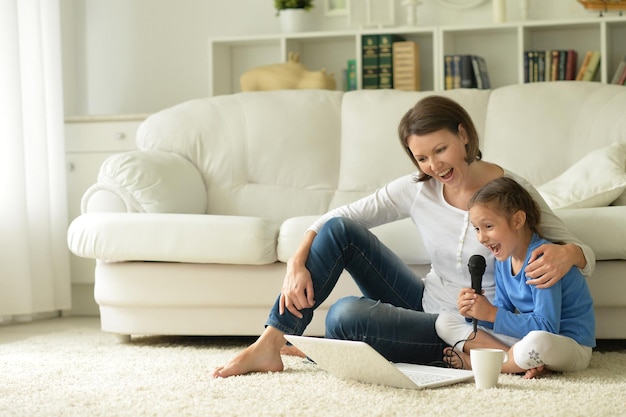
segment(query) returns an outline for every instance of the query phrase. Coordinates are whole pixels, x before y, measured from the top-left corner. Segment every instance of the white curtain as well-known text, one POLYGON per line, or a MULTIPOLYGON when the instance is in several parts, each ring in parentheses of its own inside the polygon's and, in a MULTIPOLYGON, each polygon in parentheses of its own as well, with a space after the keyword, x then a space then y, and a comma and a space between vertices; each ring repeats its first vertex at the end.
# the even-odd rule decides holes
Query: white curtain
POLYGON ((60 21, 59 0, 0 0, 0 322, 28 319, 42 314, 69 309, 71 305, 69 269, 69 255, 66 242, 67 216, 63 122, 60 21))

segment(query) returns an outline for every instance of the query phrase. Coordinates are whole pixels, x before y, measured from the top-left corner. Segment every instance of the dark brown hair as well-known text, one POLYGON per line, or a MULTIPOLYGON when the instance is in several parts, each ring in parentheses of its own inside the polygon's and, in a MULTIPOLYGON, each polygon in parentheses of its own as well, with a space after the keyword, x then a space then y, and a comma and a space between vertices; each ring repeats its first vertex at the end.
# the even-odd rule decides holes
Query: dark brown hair
POLYGON ((463 126, 468 136, 468 142, 466 146, 467 155, 465 160, 469 163, 482 159, 482 154, 479 148, 479 138, 474 123, 465 109, 453 100, 443 96, 431 95, 420 100, 401 119, 398 129, 399 138, 404 149, 414 164, 418 168, 419 174, 418 181, 430 180, 430 176, 423 173, 408 146, 407 141, 411 135, 424 135, 445 129, 456 135, 459 135, 459 126, 463 126))
POLYGON ((539 225, 541 216, 541 212, 539 206, 535 201, 527 190, 514 180, 508 177, 501 177, 491 181, 486 184, 473 195, 469 203, 469 208, 476 204, 489 204, 491 208, 509 219, 519 210, 526 212, 526 224, 532 232, 539 234, 539 225))

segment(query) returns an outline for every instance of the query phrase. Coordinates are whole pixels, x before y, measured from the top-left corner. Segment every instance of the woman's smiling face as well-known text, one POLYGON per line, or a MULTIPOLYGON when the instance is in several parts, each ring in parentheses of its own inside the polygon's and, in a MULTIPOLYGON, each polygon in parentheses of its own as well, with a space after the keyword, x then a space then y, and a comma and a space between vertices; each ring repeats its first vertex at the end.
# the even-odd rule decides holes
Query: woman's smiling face
POLYGON ((441 182, 445 185, 459 184, 463 179, 468 164, 466 160, 467 152, 465 146, 467 142, 462 127, 458 135, 446 129, 439 130, 429 134, 423 135, 410 135, 407 139, 407 145, 422 172, 441 182))

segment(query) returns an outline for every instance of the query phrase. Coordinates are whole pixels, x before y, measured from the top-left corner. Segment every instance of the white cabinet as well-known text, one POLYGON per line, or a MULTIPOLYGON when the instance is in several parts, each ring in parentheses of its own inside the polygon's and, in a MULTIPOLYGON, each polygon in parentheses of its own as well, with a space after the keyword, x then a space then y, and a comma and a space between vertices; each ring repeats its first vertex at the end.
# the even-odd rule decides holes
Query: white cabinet
MULTIPOLYGON (((65 134, 67 173, 68 222, 80 215, 80 204, 82 196, 89 187, 96 182, 99 169, 103 161, 109 156, 115 153, 136 149, 135 137, 138 126, 146 115, 126 115, 122 116, 84 116, 66 118, 65 125, 65 134)), ((73 297, 85 291, 75 290, 75 286, 94 283, 94 276, 95 260, 81 258, 71 254, 70 262, 71 278, 73 289, 73 297)), ((85 300, 77 300, 73 299, 73 313, 84 313, 84 311, 76 311, 76 306, 84 306, 89 303, 85 300)))
MULTIPOLYGON (((348 59, 357 59, 357 68, 361 68, 361 35, 395 33, 418 43, 420 47, 420 70, 422 90, 444 90, 444 54, 470 54, 481 55, 486 59, 492 86, 497 87, 523 82, 524 66, 523 54, 524 50, 573 49, 578 52, 578 67, 588 50, 599 50, 601 54, 600 68, 594 80, 608 83, 619 63, 626 54, 626 17, 610 17, 568 20, 509 22, 484 26, 397 27, 380 30, 353 30, 329 32, 314 32, 228 38, 214 38, 209 40, 209 95, 220 95, 240 92, 239 77, 246 71, 257 66, 285 62, 290 51, 300 53, 300 60, 311 72, 324 68, 335 74, 338 89, 342 88, 341 75, 348 59)), ((359 89, 362 84, 359 70, 357 70, 357 82, 359 89)))

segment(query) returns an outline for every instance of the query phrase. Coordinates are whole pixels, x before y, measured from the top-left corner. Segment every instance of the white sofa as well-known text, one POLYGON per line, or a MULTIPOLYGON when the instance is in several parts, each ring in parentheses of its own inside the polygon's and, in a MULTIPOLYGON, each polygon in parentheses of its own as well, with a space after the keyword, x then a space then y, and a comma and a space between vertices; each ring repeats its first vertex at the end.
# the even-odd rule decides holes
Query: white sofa
MULTIPOLYGON (((68 232, 68 246, 75 255, 97 259, 94 296, 100 308, 102 329, 129 341, 130 335, 147 334, 222 335, 259 335, 284 278, 285 264, 311 221, 328 209, 358 199, 397 177, 415 170, 397 139, 397 125, 402 115, 421 98, 434 92, 405 92, 389 90, 344 92, 300 90, 246 93, 193 100, 168 108, 149 117, 138 130, 137 143, 140 150, 114 155, 102 165, 97 182, 83 195, 82 214, 71 223, 68 232)), ((569 229, 594 250, 598 261, 594 274, 589 281, 597 310, 597 338, 626 338, 626 173, 626 87, 582 82, 555 82, 510 86, 489 91, 460 89, 439 93, 457 100, 471 113, 479 133, 484 157, 524 176, 539 188, 569 229)), ((408 219, 373 229, 382 239, 419 273, 427 271, 429 261, 418 233, 408 219)), ((360 292, 346 275, 315 317, 306 334, 323 335, 326 308, 339 297, 360 292)))

